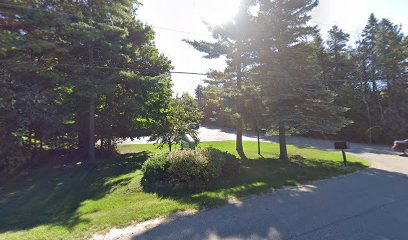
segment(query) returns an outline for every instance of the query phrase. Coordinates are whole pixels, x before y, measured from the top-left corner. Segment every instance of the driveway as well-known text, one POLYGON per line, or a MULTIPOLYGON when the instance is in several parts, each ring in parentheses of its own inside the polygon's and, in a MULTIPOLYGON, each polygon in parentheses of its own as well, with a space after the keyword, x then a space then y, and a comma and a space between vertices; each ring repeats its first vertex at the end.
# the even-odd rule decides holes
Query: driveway
MULTIPOLYGON (((131 232, 125 235, 121 235, 116 239, 269 239, 300 240, 338 239, 363 240, 408 239, 408 159, 392 152, 389 147, 358 144, 351 144, 351 148, 348 152, 364 158, 372 163, 372 168, 353 174, 316 182, 297 188, 285 188, 274 193, 250 198, 224 206, 206 211, 190 216, 178 218, 162 223, 148 230, 131 232)), ((288 143, 303 146, 331 149, 333 145, 332 141, 295 137, 288 137, 288 143)), ((223 140, 230 140, 227 136, 235 135, 229 132, 210 128, 201 130, 205 136, 215 136, 208 132, 217 131, 223 136, 223 140)), ((249 133, 246 140, 255 139, 249 133)), ((275 141, 277 139, 273 137, 267 140, 275 141)), ((212 140, 207 137, 206 141, 212 140)))

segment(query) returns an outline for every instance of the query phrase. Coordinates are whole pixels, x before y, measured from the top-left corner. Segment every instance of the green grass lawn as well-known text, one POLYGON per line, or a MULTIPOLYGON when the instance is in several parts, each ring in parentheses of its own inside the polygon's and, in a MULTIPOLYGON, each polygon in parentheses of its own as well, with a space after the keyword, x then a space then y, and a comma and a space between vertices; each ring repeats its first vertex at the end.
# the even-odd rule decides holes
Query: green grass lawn
MULTIPOLYGON (((123 153, 120 157, 112 160, 102 161, 95 165, 75 165, 60 167, 38 169, 23 177, 0 184, 0 239, 75 239, 88 238, 97 232, 104 232, 115 226, 123 227, 134 223, 183 210, 215 206, 226 203, 229 199, 273 191, 285 185, 295 185, 306 181, 331 177, 337 175, 349 173, 368 166, 367 162, 352 156, 348 157, 351 166, 347 169, 343 169, 341 153, 291 146, 287 148, 293 161, 285 162, 277 160, 278 144, 262 143, 262 151, 263 157, 257 156, 257 144, 252 142, 246 142, 244 146, 247 156, 250 160, 242 161, 240 175, 225 181, 219 182, 200 190, 196 189, 173 191, 169 189, 162 189, 154 193, 144 192, 140 184, 142 173, 140 169, 143 163, 151 154, 161 151, 152 145, 127 145, 119 146, 119 151, 123 153)), ((234 141, 212 142, 201 143, 200 147, 206 147, 211 146, 231 153, 235 153, 234 141)))

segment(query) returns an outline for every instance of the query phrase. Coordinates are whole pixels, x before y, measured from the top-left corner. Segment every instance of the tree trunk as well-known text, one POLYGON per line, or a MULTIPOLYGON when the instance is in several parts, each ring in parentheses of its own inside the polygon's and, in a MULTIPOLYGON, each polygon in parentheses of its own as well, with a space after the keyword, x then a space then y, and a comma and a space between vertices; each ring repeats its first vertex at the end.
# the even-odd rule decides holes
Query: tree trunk
MULTIPOLYGON (((88 103, 89 113, 88 117, 89 123, 88 121, 89 126, 88 133, 88 144, 87 142, 88 150, 87 148, 88 161, 93 162, 95 161, 95 115, 96 105, 95 101, 96 96, 91 95, 88 103)), ((93 42, 89 42, 88 49, 89 73, 92 77, 94 62, 94 44, 93 42)), ((91 20, 93 17, 93 0, 89 0, 88 2, 89 16, 91 20)))
POLYGON ((77 119, 78 123, 78 148, 85 157, 88 152, 88 146, 89 138, 88 140, 89 134, 88 136, 89 128, 89 118, 88 120, 89 113, 87 107, 82 105, 83 102, 87 103, 87 99, 80 99, 81 105, 78 110, 78 115, 77 119))
POLYGON ((378 112, 376 108, 375 111, 374 111, 376 115, 374 116, 376 121, 376 125, 381 123, 383 120, 384 119, 383 114, 383 109, 381 101, 380 92, 378 89, 377 82, 376 84, 376 80, 373 76, 372 83, 373 93, 375 97, 376 104, 378 105, 378 112))
POLYGON ((107 149, 110 153, 113 149, 112 139, 110 136, 107 140, 107 149))
POLYGON ((367 114, 368 126, 368 140, 369 144, 372 144, 373 143, 372 136, 372 121, 371 116, 369 103, 366 101, 364 101, 366 109, 367 114))
MULTIPOLYGON (((370 88, 369 83, 370 79, 374 80, 374 76, 373 72, 368 71, 366 66, 368 65, 367 60, 363 60, 361 63, 362 68, 360 74, 361 82, 362 96, 362 100, 365 107, 367 120, 368 122, 368 131, 367 129, 368 136, 368 140, 369 144, 372 144, 372 132, 371 134, 372 128, 372 121, 371 110, 370 106, 369 99, 366 98, 370 96, 370 88)), ((375 81, 374 82, 373 80, 372 85, 374 93, 377 91, 377 87, 375 81)))
POLYGON ((100 138, 100 149, 102 152, 108 149, 105 148, 105 139, 102 135, 100 138))
POLYGON ((237 124, 236 139, 236 150, 239 155, 242 159, 244 159, 246 158, 245 154, 243 150, 243 141, 242 137, 243 133, 243 124, 241 119, 239 119, 237 124))
POLYGON ((41 137, 39 141, 40 141, 39 144, 39 148, 40 152, 43 152, 44 148, 43 150, 43 137, 41 137))
POLYGON ((94 98, 92 98, 89 103, 89 136, 88 141, 89 139, 88 156, 88 160, 91 162, 95 161, 95 102, 94 98))
POLYGON ((257 141, 258 139, 258 155, 261 155, 261 151, 260 138, 260 134, 258 129, 257 139, 258 137, 257 141))
POLYGON ((169 143, 168 142, 169 152, 172 152, 172 145, 173 144, 169 143))
POLYGON ((365 83, 363 95, 363 99, 362 99, 366 109, 367 118, 368 122, 368 140, 369 144, 371 144, 373 143, 372 138, 372 120, 371 116, 370 105, 367 99, 368 86, 367 88, 368 83, 366 81, 365 83))
MULTIPOLYGON (((238 115, 239 113, 239 118, 237 119, 236 132, 236 150, 239 155, 242 159, 246 159, 246 157, 243 148, 243 142, 242 137, 243 133, 243 129, 242 110, 241 112, 242 105, 241 96, 239 95, 236 99, 236 108, 238 115)), ((242 88, 242 66, 240 53, 237 54, 239 54, 238 58, 237 67, 236 72, 237 70, 237 90, 240 95, 242 88)))
POLYGON ((32 150, 32 132, 30 129, 28 132, 28 148, 31 153, 32 150))
POLYGON ((286 141, 285 125, 283 121, 279 121, 279 135, 280 153, 280 159, 283 160, 288 160, 287 148, 286 141))

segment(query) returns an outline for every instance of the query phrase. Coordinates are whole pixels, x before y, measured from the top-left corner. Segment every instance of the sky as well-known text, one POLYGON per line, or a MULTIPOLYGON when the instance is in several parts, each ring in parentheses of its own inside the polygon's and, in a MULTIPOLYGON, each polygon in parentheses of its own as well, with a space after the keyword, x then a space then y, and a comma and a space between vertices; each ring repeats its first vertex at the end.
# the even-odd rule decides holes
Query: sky
MULTIPOLYGON (((203 59, 203 54, 199 52, 183 41, 183 39, 212 41, 212 39, 205 23, 206 22, 212 25, 219 25, 233 18, 239 7, 239 0, 141 0, 142 5, 137 12, 139 20, 154 27, 155 33, 155 42, 160 52, 167 56, 172 62, 175 71, 205 73, 210 69, 221 70, 225 67, 224 59, 203 59)), ((404 34, 408 34, 408 0, 320 0, 320 5, 313 10, 311 23, 317 25, 321 30, 321 34, 325 37, 327 32, 333 25, 337 25, 345 32, 350 34, 350 45, 357 40, 371 13, 375 14, 377 18, 388 18, 395 24, 402 24, 404 34)), ((173 90, 174 94, 181 94, 187 92, 193 95, 197 85, 201 83, 205 76, 172 74, 173 90)))

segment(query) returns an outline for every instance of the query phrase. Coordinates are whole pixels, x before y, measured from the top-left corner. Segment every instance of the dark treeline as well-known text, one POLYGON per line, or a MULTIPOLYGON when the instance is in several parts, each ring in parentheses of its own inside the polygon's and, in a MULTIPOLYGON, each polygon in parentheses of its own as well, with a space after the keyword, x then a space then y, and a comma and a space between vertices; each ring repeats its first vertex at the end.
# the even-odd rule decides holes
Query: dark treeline
MULTIPOLYGON (((223 55, 227 58, 228 67, 222 72, 209 72, 210 78, 205 86, 199 85, 196 90, 196 96, 199 106, 204 114, 204 122, 236 128, 238 136, 242 132, 241 128, 279 132, 283 137, 285 130, 295 133, 318 135, 322 134, 353 141, 390 144, 391 140, 408 138, 408 38, 401 32, 401 27, 386 19, 378 19, 372 14, 358 41, 354 44, 350 42, 350 36, 337 26, 333 26, 328 33, 326 41, 321 37, 319 29, 309 23, 311 10, 319 3, 313 0, 299 0, 287 1, 281 0, 267 1, 242 1, 245 3, 234 21, 221 27, 210 28, 217 42, 187 41, 198 50, 207 53, 206 58, 216 58, 223 55), (250 11, 252 5, 260 8, 256 14, 250 11)), ((237 137, 237 149, 242 148, 237 137)))
POLYGON ((139 5, 135 0, 103 1, 56 1, 52 0, 30 1, 20 1, 0 2, 0 162, 0 170, 17 168, 43 152, 70 150, 71 158, 75 155, 84 160, 95 160, 95 142, 102 151, 112 151, 117 140, 151 135, 167 113, 167 106, 172 94, 170 77, 171 63, 167 58, 160 54, 154 44, 154 33, 150 27, 136 20, 136 11, 139 5))

